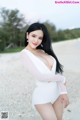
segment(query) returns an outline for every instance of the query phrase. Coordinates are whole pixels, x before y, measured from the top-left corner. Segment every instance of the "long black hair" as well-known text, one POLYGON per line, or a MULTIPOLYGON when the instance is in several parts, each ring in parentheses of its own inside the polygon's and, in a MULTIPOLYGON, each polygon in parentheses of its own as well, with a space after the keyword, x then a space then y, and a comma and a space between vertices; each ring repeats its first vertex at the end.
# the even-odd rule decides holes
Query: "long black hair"
POLYGON ((26 36, 27 36, 27 31, 29 35, 30 31, 31 32, 38 30, 42 30, 43 32, 43 39, 41 45, 38 46, 37 49, 41 49, 45 51, 46 53, 52 56, 56 59, 56 64, 57 62, 56 67, 56 72, 58 73, 62 73, 63 71, 63 65, 61 65, 59 61, 52 48, 52 46, 50 36, 46 26, 44 24, 37 22, 32 24, 31 24, 27 30, 25 34, 25 46, 29 45, 28 44, 26 36))

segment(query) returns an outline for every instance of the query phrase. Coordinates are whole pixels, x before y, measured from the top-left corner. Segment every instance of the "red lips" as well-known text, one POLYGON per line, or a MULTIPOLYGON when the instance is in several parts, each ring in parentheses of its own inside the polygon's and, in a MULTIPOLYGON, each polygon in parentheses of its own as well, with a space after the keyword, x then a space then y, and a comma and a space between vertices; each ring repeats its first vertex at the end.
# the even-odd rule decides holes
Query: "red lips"
POLYGON ((31 43, 36 46, 38 44, 35 43, 31 43))

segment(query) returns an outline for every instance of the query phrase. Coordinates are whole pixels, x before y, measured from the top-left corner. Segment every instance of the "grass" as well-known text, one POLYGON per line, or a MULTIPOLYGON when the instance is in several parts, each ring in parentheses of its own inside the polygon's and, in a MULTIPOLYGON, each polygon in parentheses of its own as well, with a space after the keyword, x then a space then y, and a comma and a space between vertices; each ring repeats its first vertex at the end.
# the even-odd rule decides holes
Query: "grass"
POLYGON ((0 53, 12 53, 21 51, 24 47, 19 47, 15 48, 10 48, 3 51, 0 51, 0 53))

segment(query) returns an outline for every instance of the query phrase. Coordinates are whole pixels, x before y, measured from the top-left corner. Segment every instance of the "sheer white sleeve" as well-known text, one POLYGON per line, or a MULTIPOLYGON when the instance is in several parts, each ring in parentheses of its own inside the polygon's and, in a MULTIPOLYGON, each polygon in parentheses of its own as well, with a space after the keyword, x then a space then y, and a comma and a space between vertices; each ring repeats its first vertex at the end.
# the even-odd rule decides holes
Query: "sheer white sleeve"
POLYGON ((50 81, 55 82, 59 82, 58 85, 59 85, 60 93, 63 92, 68 92, 66 90, 66 86, 64 86, 65 78, 65 77, 59 74, 53 74, 52 72, 46 73, 41 72, 38 68, 38 66, 37 68, 33 61, 33 59, 31 59, 27 53, 28 52, 21 51, 21 59, 22 63, 30 74, 32 75, 38 80, 42 82, 52 82, 50 81))
POLYGON ((60 82, 58 82, 58 86, 59 88, 60 94, 67 94, 67 89, 65 85, 60 82))
MULTIPOLYGON (((28 55, 27 52, 23 52, 25 51, 21 52, 21 55, 22 63, 26 68, 29 72, 29 73, 39 80, 43 82, 48 82, 53 81, 54 82, 59 81, 63 82, 65 79, 65 77, 59 74, 56 75, 51 72, 47 73, 44 73, 39 70, 33 62, 33 58, 32 60, 28 55)), ((37 63, 36 62, 36 64, 37 64, 37 63)))

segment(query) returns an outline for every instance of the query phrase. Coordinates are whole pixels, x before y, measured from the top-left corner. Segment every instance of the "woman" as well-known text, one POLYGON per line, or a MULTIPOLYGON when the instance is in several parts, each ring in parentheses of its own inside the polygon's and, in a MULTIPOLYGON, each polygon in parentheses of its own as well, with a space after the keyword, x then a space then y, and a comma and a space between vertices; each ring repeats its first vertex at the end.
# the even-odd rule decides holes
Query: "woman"
POLYGON ((65 77, 62 75, 63 71, 62 66, 56 56, 51 46, 51 39, 50 39, 48 31, 44 24, 39 23, 37 22, 38 23, 33 23, 33 24, 29 26, 28 30, 26 31, 25 38, 25 46, 26 46, 21 52, 22 58, 24 65, 31 74, 36 80, 36 87, 33 93, 32 98, 32 104, 36 109, 39 113, 42 118, 42 120, 62 120, 63 112, 64 107, 67 107, 68 103, 69 105, 68 95, 67 97, 67 92, 65 84, 65 77))

